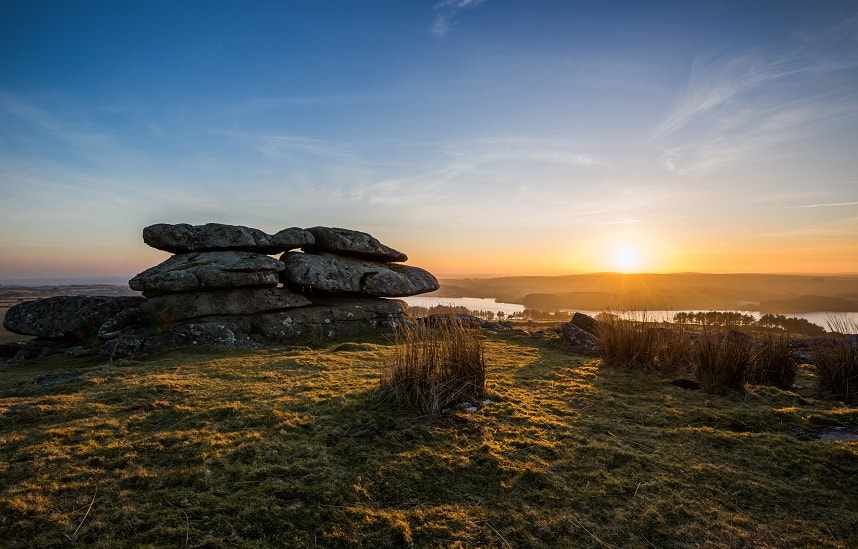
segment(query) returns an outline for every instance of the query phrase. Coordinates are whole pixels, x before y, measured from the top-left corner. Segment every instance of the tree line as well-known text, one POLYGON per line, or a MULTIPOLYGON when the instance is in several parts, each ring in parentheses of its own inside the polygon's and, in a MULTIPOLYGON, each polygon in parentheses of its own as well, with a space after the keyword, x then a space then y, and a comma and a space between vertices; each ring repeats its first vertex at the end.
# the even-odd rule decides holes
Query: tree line
POLYGON ((705 326, 741 327, 758 327, 772 329, 780 329, 792 333, 814 336, 825 334, 824 328, 803 318, 793 317, 788 317, 781 315, 765 314, 758 320, 752 315, 731 311, 710 311, 708 312, 677 312, 673 318, 673 322, 679 324, 695 324, 705 326))
MULTIPOLYGON (((672 322, 676 324, 727 327, 756 327, 770 329, 778 329, 791 333, 815 336, 825 334, 824 328, 805 319, 796 317, 787 317, 783 315, 765 314, 758 320, 752 315, 733 311, 709 311, 707 312, 678 312, 673 315, 672 322)), ((437 305, 428 308, 419 306, 410 307, 409 311, 413 317, 421 317, 436 314, 469 314, 491 321, 513 320, 554 321, 565 322, 570 320, 575 313, 574 311, 550 311, 531 309, 506 314, 502 311, 470 310, 463 306, 437 305)))

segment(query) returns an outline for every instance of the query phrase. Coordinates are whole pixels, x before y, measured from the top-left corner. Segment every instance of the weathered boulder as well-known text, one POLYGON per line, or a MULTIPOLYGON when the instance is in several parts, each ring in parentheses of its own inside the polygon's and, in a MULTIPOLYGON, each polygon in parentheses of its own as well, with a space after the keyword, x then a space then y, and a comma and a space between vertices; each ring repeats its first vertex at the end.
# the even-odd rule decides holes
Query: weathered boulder
POLYGON ((571 322, 568 322, 561 325, 561 334, 565 339, 574 345, 591 352, 599 352, 599 341, 598 337, 580 328, 571 322))
POLYGON ((402 262, 407 261, 407 255, 383 244, 368 233, 347 229, 331 227, 313 227, 305 230, 311 233, 315 240, 314 244, 302 247, 305 251, 320 252, 328 252, 356 257, 371 260, 387 262, 402 262))
POLYGON ((136 307, 144 300, 140 297, 131 296, 117 297, 89 296, 58 296, 17 304, 8 310, 3 324, 6 329, 17 334, 36 336, 41 338, 64 339, 72 339, 78 341, 86 341, 96 336, 101 325, 122 310, 136 307))
POLYGON ((407 304, 398 300, 363 298, 314 298, 314 305, 285 311, 259 314, 253 317, 253 330, 266 340, 275 341, 284 341, 299 338, 314 338, 327 339, 339 337, 351 337, 373 332, 381 328, 391 329, 404 320, 407 304))
POLYGON ((171 257, 160 264, 137 275, 129 281, 129 286, 135 290, 142 291, 145 296, 150 297, 173 292, 181 292, 220 288, 234 288, 260 286, 275 287, 279 282, 278 274, 284 267, 282 262, 263 254, 239 251, 221 251, 178 254, 171 257))
POLYGON ((286 265, 281 275, 282 282, 297 291, 320 290, 326 292, 354 293, 382 297, 403 297, 437 290, 440 286, 436 278, 425 270, 411 266, 369 261, 330 254, 315 254, 295 252, 287 252, 279 258, 286 265))
POLYGON ((156 296, 141 304, 140 313, 147 323, 163 324, 183 320, 215 315, 236 315, 247 314, 306 306, 311 304, 310 300, 304 296, 290 291, 284 288, 237 288, 229 290, 218 290, 198 292, 186 292, 156 296))
POLYGON ((575 312, 570 322, 577 327, 597 337, 598 338, 599 322, 592 317, 583 313, 575 312))
POLYGON ((145 243, 152 247, 173 253, 232 250, 265 253, 279 253, 313 244, 314 240, 313 235, 303 229, 295 227, 282 230, 272 236, 258 229, 243 226, 212 223, 202 225, 178 224, 171 225, 160 223, 143 228, 143 238, 145 243))

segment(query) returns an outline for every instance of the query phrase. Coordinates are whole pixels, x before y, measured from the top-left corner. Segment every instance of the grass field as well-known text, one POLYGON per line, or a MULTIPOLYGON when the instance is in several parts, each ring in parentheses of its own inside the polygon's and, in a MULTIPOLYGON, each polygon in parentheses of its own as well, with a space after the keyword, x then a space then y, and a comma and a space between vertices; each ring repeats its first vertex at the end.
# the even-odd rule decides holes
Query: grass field
POLYGON ((471 414, 462 409, 434 417, 419 417, 377 391, 380 367, 391 355, 391 344, 383 340, 255 351, 175 351, 142 361, 100 362, 54 358, 0 368, 0 544, 9 546, 182 547, 403 547, 738 547, 858 547, 858 444, 816 439, 824 429, 858 427, 858 409, 815 398, 811 370, 801 367, 796 392, 754 386, 741 395, 713 396, 672 386, 659 374, 607 367, 554 339, 507 332, 486 332, 485 353, 489 402, 471 414))

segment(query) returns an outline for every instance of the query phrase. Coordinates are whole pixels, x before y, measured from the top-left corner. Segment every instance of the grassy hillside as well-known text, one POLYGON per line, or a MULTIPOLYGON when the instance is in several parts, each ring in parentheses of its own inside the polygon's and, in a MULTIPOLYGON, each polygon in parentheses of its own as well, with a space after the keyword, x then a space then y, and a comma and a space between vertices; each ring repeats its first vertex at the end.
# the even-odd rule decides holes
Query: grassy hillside
POLYGON ((380 366, 392 350, 384 340, 246 352, 176 351, 143 361, 85 362, 54 358, 0 369, 0 528, 5 546, 185 547, 244 546, 394 547, 699 546, 855 547, 858 543, 858 444, 817 440, 821 430, 858 425, 858 409, 816 399, 808 370, 801 371, 798 392, 753 387, 747 394, 716 397, 675 387, 659 375, 605 367, 555 340, 508 332, 486 334, 489 402, 470 414, 461 409, 438 417, 420 417, 388 400, 376 390, 380 366))
POLYGON ((634 274, 597 273, 582 275, 531 277, 508 277, 484 279, 442 279, 440 290, 431 295, 446 297, 492 297, 504 302, 519 303, 528 307, 551 310, 563 308, 587 310, 646 308, 650 310, 667 309, 737 309, 758 310, 761 302, 765 303, 766 312, 841 311, 858 311, 858 276, 832 276, 680 273, 674 274, 634 274))

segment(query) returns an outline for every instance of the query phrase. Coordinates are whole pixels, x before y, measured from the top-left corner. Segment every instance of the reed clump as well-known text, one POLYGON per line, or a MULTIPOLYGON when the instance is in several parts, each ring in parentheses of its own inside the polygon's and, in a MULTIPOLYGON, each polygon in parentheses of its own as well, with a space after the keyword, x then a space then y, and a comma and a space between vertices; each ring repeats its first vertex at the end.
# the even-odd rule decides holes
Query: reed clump
POLYGON ((705 391, 711 394, 725 394, 730 392, 743 390, 747 377, 747 373, 753 361, 753 353, 754 343, 752 339, 743 333, 732 330, 725 334, 706 331, 697 338, 694 343, 692 357, 692 363, 696 377, 705 391))
POLYGON ((758 343, 754 351, 751 363, 746 375, 746 381, 750 384, 771 386, 788 390, 794 386, 798 365, 798 361, 789 336, 767 333, 758 339, 758 343))
POLYGON ((425 414, 439 414, 443 409, 468 401, 479 401, 485 396, 486 380, 486 370, 482 337, 479 330, 469 328, 457 317, 452 316, 430 323, 413 321, 399 325, 396 331, 396 343, 392 357, 382 370, 380 386, 403 404, 425 414))
POLYGON ((810 346, 817 378, 818 389, 822 392, 841 399, 845 402, 850 403, 858 402, 858 334, 858 321, 847 318, 829 318, 828 325, 831 337, 814 339, 810 346))
POLYGON ((601 355, 603 362, 610 365, 664 372, 672 372, 686 368, 691 358, 690 349, 690 340, 687 333, 682 329, 658 327, 649 319, 646 311, 633 311, 623 314, 606 314, 601 316, 598 331, 601 355))

